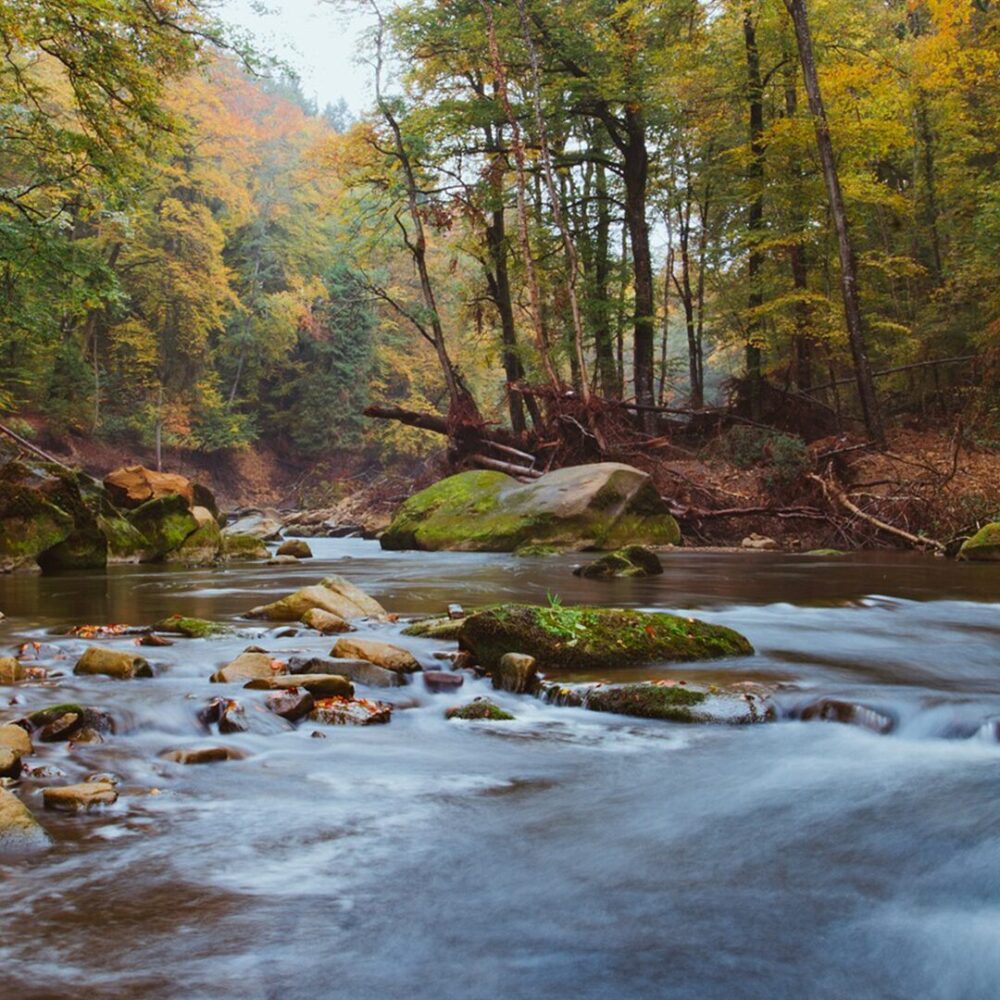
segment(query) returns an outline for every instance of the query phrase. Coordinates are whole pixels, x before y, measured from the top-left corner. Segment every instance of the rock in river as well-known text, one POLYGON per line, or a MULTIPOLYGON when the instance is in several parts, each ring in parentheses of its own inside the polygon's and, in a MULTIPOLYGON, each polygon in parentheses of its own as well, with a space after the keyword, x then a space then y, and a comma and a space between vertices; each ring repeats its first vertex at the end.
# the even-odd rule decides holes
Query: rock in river
POLYGON ((682 723, 708 723, 745 724, 765 721, 770 713, 764 701, 754 694, 725 692, 715 693, 686 686, 655 683, 639 683, 619 686, 597 686, 586 691, 583 696, 583 707, 593 711, 682 723))
POLYGON ((296 675, 313 673, 326 674, 338 674, 362 685, 374 687, 392 687, 404 684, 404 680, 397 671, 386 669, 368 661, 356 659, 313 657, 291 657, 288 662, 289 673, 296 675))
POLYGON ((152 667, 144 658, 127 652, 100 647, 89 647, 80 658, 74 668, 74 675, 102 675, 121 680, 125 680, 140 677, 153 677, 152 667))
POLYGON ((958 558, 962 560, 975 561, 1000 561, 1000 522, 993 522, 986 525, 962 545, 958 558))
POLYGON ((43 800, 46 809, 68 812, 85 811, 102 806, 114 804, 117 800, 118 794, 112 783, 104 781, 96 781, 64 786, 47 787, 43 791, 43 800))
POLYGON ((300 621, 307 612, 314 608, 329 612, 345 620, 364 617, 384 618, 387 612, 380 604, 349 581, 340 576, 331 576, 322 580, 319 584, 306 587, 271 604, 255 608, 248 613, 248 617, 266 619, 272 621, 300 621))
POLYGON ((365 699, 352 699, 339 697, 318 700, 309 716, 312 721, 332 725, 359 725, 363 726, 389 723, 391 718, 392 704, 365 699))
POLYGON ((680 542, 679 527, 647 474, 624 464, 602 463, 558 469, 526 484, 496 471, 469 471, 444 479, 407 500, 381 538, 382 548, 506 552, 542 545, 568 550, 600 549, 611 550, 630 544, 665 545, 680 542))
POLYGON ((313 554, 308 544, 303 539, 288 539, 279 546, 276 553, 279 556, 292 556, 297 559, 307 559, 312 558, 313 554))
POLYGON ((12 657, 4 656, 0 658, 0 684, 7 685, 14 684, 24 679, 26 675, 26 669, 20 661, 12 657))
POLYGON ((659 575, 663 573, 663 566, 657 554, 651 550, 639 545, 632 545, 605 555, 591 563, 574 569, 574 575, 594 579, 631 578, 659 575))
POLYGON ((222 536, 223 554, 227 559, 235 561, 268 559, 271 553, 261 538, 251 534, 232 533, 224 531, 222 536))
POLYGON ((11 749, 22 756, 30 755, 33 751, 32 739, 27 730, 20 725, 9 723, 0 726, 0 747, 11 749))
POLYGON ((492 685, 494 689, 515 693, 531 693, 537 688, 539 680, 534 657, 518 653, 506 653, 500 659, 496 666, 492 671, 492 685))
POLYGON ((472 721, 480 720, 491 721, 512 721, 514 717, 487 699, 477 698, 472 702, 463 706, 448 709, 445 714, 447 719, 458 719, 472 721))
POLYGON ((353 686, 344 676, 332 674, 301 674, 250 680, 245 686, 249 689, 276 690, 304 689, 318 699, 338 697, 349 698, 353 696, 354 690, 353 686))
POLYGON ((111 499, 117 506, 134 510, 149 500, 173 494, 181 495, 188 506, 194 505, 194 490, 192 482, 182 475, 158 472, 139 465, 120 467, 104 477, 104 485, 111 499))
POLYGON ((244 759, 246 755, 240 751, 231 748, 211 746, 213 747, 206 747, 178 749, 166 751, 160 754, 160 758, 184 765, 194 765, 244 759))
POLYGON ((48 836, 27 807, 10 791, 0 788, 0 856, 24 853, 45 848, 49 842, 48 836))
POLYGON ((269 654, 248 649, 242 653, 235 659, 212 675, 211 681, 217 683, 226 683, 245 682, 250 680, 267 679, 286 672, 285 664, 278 660, 273 659, 269 654))
POLYGON ((338 639, 331 655, 335 657, 362 659, 386 669, 406 673, 420 671, 420 664, 410 652, 400 647, 385 642, 350 637, 338 639))
POLYGON ((338 615, 314 606, 301 616, 301 622, 308 627, 316 630, 324 634, 332 634, 351 631, 353 627, 344 619, 338 615))
POLYGON ((635 610, 553 606, 505 605, 472 615, 463 623, 459 641, 483 668, 492 672, 506 653, 515 651, 533 656, 541 670, 559 669, 602 670, 637 664, 706 660, 730 656, 750 655, 754 650, 745 637, 726 627, 707 624, 696 619, 661 613, 648 613, 635 610))

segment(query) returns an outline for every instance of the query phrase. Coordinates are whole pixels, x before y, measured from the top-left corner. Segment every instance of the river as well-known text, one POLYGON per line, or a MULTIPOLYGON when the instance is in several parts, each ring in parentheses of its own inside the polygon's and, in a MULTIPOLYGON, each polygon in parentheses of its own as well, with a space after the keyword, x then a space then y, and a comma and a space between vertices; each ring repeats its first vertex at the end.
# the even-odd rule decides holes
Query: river
MULTIPOLYGON (((445 722, 444 707, 488 692, 487 682, 468 680, 460 695, 426 693, 420 680, 388 697, 421 704, 395 712, 390 726, 291 730, 210 737, 199 730, 195 711, 220 690, 207 677, 251 641, 282 655, 298 649, 325 654, 333 643, 309 633, 278 640, 248 622, 244 634, 143 651, 159 668, 157 679, 118 682, 65 675, 53 684, 3 688, 5 719, 54 701, 76 700, 111 710, 121 731, 100 746, 42 745, 32 762, 62 771, 61 783, 98 771, 119 775, 121 799, 104 812, 73 816, 42 812, 39 780, 23 782, 21 794, 55 839, 51 850, 28 860, 1 860, 0 995, 7 998, 487 998, 992 998, 1000 995, 1000 751, 990 719, 1000 717, 1000 568, 870 552, 832 560, 774 554, 669 553, 663 578, 608 583, 574 578, 571 557, 533 559, 465 554, 382 553, 371 541, 315 539, 316 559, 296 566, 234 565, 217 571, 153 566, 113 568, 106 574, 0 578, 0 654, 25 639, 56 641, 72 652, 85 644, 51 635, 79 622, 145 624, 175 612, 230 622, 248 609, 331 572, 341 573, 402 615, 510 599, 682 609, 744 632, 758 649, 755 657, 663 672, 667 676, 780 679, 783 721, 751 727, 694 727, 600 715, 512 695, 493 696, 518 718, 508 723, 445 722), (786 717, 821 695, 862 703, 895 722, 892 733, 786 717), (246 760, 185 769, 157 757, 166 748, 221 742, 248 752, 246 760)), ((440 641, 402 640, 429 666, 440 641)), ((382 624, 360 632, 392 640, 402 626, 382 624)))

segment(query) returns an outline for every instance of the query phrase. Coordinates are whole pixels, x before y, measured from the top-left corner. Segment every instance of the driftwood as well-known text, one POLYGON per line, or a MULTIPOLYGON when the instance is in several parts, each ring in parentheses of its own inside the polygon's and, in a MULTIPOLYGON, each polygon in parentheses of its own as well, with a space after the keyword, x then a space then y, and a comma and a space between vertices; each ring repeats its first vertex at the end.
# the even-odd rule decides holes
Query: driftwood
POLYGON ((820 485, 827 499, 839 505, 856 517, 867 522, 882 531, 903 539, 918 548, 931 548, 942 553, 946 551, 945 544, 935 539, 916 535, 887 523, 864 511, 854 503, 840 487, 816 474, 810 473, 807 477, 820 485))

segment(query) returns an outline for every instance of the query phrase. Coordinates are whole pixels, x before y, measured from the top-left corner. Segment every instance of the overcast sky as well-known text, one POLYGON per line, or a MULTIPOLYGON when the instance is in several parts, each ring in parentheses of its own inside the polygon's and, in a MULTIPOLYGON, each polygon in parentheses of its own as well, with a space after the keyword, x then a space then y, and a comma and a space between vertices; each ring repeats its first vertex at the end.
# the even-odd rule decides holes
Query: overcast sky
POLYGON ((337 9, 356 5, 347 4, 333 5, 312 0, 222 0, 220 12, 228 21, 250 31, 262 48, 277 55, 295 68, 299 74, 306 96, 315 97, 321 108, 343 97, 354 112, 358 112, 370 104, 370 70, 354 62, 360 35, 367 22, 363 16, 346 14, 337 9))

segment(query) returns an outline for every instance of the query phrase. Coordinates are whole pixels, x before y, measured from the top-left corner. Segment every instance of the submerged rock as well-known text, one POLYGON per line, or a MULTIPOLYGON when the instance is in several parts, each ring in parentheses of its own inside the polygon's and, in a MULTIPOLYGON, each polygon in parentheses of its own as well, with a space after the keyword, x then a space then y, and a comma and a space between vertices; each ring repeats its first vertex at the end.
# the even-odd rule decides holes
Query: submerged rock
POLYGON ((981 529, 963 544, 958 555, 959 560, 978 561, 1000 561, 1000 522, 992 522, 981 529))
POLYGON ((448 709, 444 714, 447 719, 458 719, 472 721, 478 720, 495 721, 507 721, 514 720, 514 716, 498 707, 495 703, 483 698, 477 698, 472 702, 465 705, 448 709))
POLYGON ((349 581, 339 576, 331 576, 322 580, 319 584, 303 588, 274 603, 252 609, 247 616, 253 618, 262 618, 272 621, 299 621, 309 611, 315 607, 333 614, 345 620, 364 617, 384 618, 387 613, 380 604, 349 581))
POLYGON ((645 577, 663 574, 663 566, 657 554, 651 550, 639 545, 630 545, 602 557, 591 563, 573 570, 574 575, 594 579, 645 577))
POLYGON ((153 677, 152 667, 144 658, 127 652, 100 647, 89 647, 80 658, 74 668, 74 675, 102 675, 121 680, 153 677))
POLYGON ((460 673, 445 671, 426 671, 422 674, 425 687, 431 692, 444 693, 456 690, 464 685, 464 677, 460 673))
POLYGON ((279 556, 292 556, 297 559, 308 559, 313 557, 312 550, 306 542, 300 539, 288 539, 279 546, 276 553, 279 556))
POLYGON ((335 657, 361 659, 386 669, 406 673, 420 671, 420 664, 410 652, 395 645, 379 641, 352 637, 339 639, 330 654, 335 657))
POLYGON ((765 721, 769 713, 764 701, 754 694, 716 693, 680 685, 667 685, 656 683, 640 683, 620 686, 602 686, 590 688, 583 694, 583 707, 594 711, 683 723, 711 723, 744 724, 765 721))
POLYGON ((534 657, 518 653, 506 653, 500 659, 496 666, 492 671, 492 685, 494 689, 515 693, 531 693, 537 688, 539 680, 534 657))
POLYGON ((43 790, 43 801, 46 809, 68 812, 87 811, 102 806, 114 804, 118 798, 118 793, 113 784, 106 781, 95 781, 71 785, 50 787, 43 790))
POLYGON ((744 636, 726 627, 707 624, 693 618, 623 609, 575 608, 556 606, 507 605, 472 615, 463 623, 459 641, 483 668, 492 672, 506 653, 516 651, 533 656, 541 670, 564 668, 605 670, 621 666, 647 663, 692 661, 753 654, 753 648, 744 636))
POLYGON ((214 747, 187 748, 164 751, 160 754, 160 758, 184 765, 194 765, 244 759, 247 755, 240 751, 226 747, 214 747))
POLYGON ((552 545, 564 550, 614 549, 627 544, 676 544, 681 540, 678 526, 647 474, 623 464, 602 463, 555 470, 525 485, 500 472, 468 471, 443 480, 407 500, 381 538, 382 548, 510 552, 526 546, 552 545))
POLYGON ((857 726, 882 735, 890 733, 896 727, 896 719, 888 712, 863 704, 836 698, 823 697, 793 708, 788 714, 790 718, 806 721, 828 721, 857 726))
POLYGON ((46 848, 50 842, 48 836, 28 808, 11 792, 0 787, 0 856, 14 854, 27 853, 46 848))
POLYGON ((317 701, 309 717, 312 721, 332 725, 359 725, 363 726, 390 723, 393 705, 387 703, 364 699, 352 699, 344 697, 333 697, 317 701))

